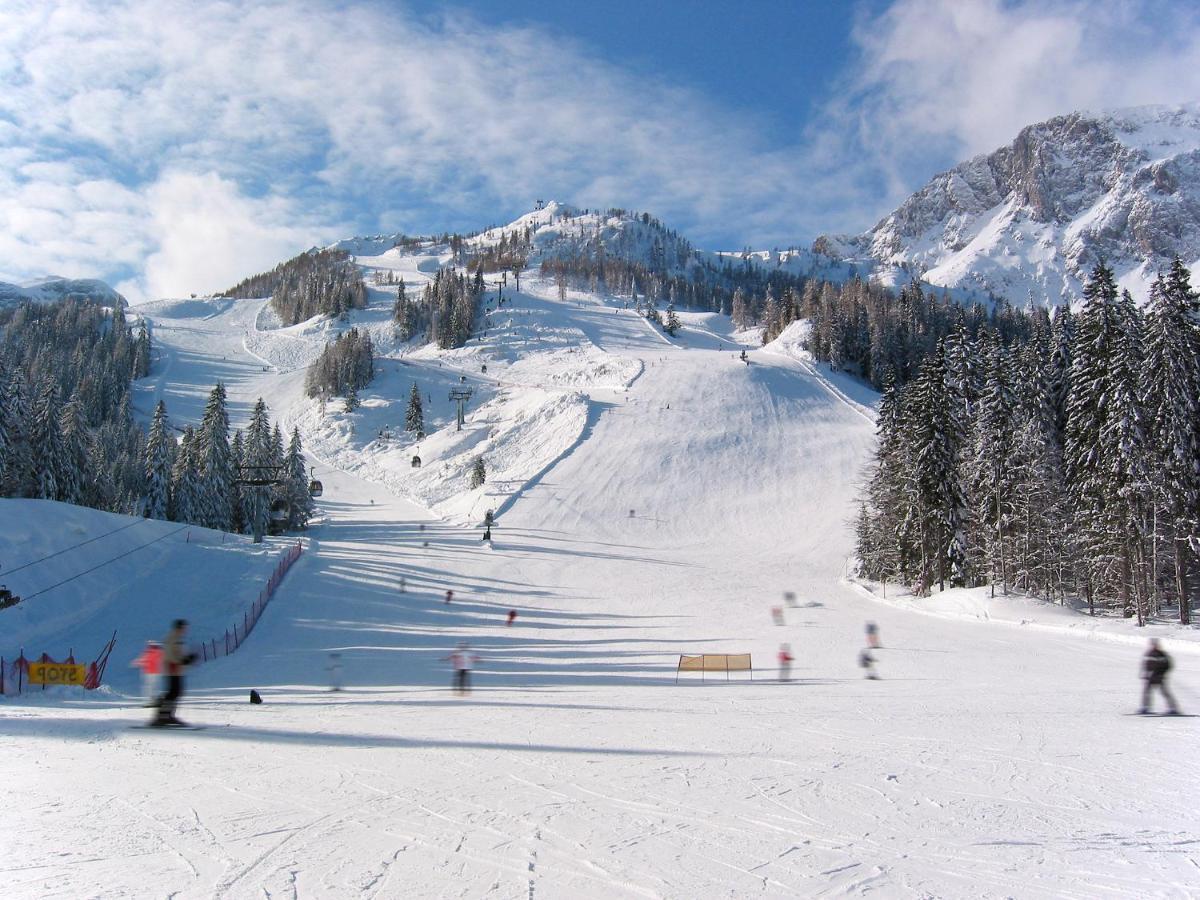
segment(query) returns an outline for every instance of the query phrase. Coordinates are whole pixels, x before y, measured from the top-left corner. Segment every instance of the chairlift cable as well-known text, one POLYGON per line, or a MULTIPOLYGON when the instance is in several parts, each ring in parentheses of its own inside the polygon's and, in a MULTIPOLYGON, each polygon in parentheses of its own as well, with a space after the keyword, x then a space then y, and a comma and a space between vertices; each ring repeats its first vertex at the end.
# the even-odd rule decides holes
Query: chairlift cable
POLYGON ((67 547, 43 557, 4 572, 0 572, 0 577, 4 577, 73 550, 77 548, 133 527, 148 520, 139 517, 133 522, 97 536, 67 547))

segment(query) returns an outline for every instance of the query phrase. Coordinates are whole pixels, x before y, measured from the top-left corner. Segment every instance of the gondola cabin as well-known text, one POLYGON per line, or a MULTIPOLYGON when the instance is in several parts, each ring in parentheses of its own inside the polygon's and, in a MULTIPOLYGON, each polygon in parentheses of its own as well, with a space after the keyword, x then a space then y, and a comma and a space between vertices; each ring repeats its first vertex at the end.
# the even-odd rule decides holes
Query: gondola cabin
POLYGON ((320 497, 323 493, 323 486, 321 481, 313 479, 315 480, 310 481, 309 488, 309 492, 310 496, 315 498, 320 497))
POLYGON ((290 511, 290 504, 285 500, 280 499, 274 501, 271 505, 269 515, 272 522, 276 523, 285 522, 289 519, 290 511))
POLYGON ((412 458, 411 463, 412 468, 420 468, 422 464, 421 459, 419 455, 414 454, 412 458))

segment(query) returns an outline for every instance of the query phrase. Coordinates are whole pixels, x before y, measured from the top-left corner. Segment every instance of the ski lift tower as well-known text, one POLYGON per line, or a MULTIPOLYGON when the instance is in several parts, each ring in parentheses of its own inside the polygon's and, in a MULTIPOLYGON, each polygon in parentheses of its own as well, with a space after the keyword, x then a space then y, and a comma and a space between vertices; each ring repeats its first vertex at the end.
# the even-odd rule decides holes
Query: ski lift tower
MULTIPOLYGON (((461 432, 464 422, 464 411, 465 403, 470 400, 473 390, 464 386, 451 388, 449 392, 449 399, 457 403, 457 430, 461 432)), ((465 376, 461 376, 461 380, 465 382, 465 376)))

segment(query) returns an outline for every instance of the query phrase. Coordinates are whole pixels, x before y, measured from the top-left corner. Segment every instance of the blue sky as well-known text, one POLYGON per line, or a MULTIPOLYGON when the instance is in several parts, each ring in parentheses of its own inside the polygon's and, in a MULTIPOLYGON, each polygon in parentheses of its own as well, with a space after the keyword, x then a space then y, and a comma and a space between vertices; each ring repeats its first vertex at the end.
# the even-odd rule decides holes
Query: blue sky
POLYGON ((23 280, 49 273, 104 277, 134 300, 217 290, 307 247, 357 233, 467 229, 510 220, 541 198, 652 211, 705 248, 807 244, 819 233, 865 230, 939 170, 1011 141, 1020 127, 1066 111, 1200 99, 1200 9, 1173 0, 871 0, 719 3, 611 0, 590 4, 527 0, 442 4, 341 0, 8 0, 0 5, 0 280, 23 280))

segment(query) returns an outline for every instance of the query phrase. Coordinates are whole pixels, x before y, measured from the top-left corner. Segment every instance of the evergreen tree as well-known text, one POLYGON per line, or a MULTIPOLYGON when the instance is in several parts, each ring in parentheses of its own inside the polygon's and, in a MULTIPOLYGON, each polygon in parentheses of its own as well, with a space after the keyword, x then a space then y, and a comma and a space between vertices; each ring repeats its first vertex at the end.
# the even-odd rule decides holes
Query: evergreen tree
POLYGON ((1000 583, 1006 594, 1009 582, 1006 551, 1012 511, 1013 474, 1010 468, 1016 404, 1011 381, 1011 368, 1008 354, 992 331, 985 331, 980 344, 984 367, 982 395, 979 400, 971 469, 973 509, 976 516, 977 533, 992 584, 1000 583))
POLYGON ((9 445, 4 472, 5 480, 2 485, 4 495, 21 497, 30 495, 33 489, 33 459, 29 434, 32 425, 28 388, 23 369, 19 366, 13 368, 6 387, 5 402, 7 413, 7 428, 9 445))
POLYGON ((229 531, 231 526, 236 469, 229 442, 229 421, 226 406, 226 390, 219 381, 211 390, 196 438, 197 444, 195 448, 199 465, 200 492, 196 523, 213 529, 229 531))
MULTIPOLYGON (((255 480, 265 481, 270 479, 273 453, 272 431, 265 402, 259 397, 253 409, 250 422, 246 431, 244 444, 247 470, 255 480)), ((271 487, 264 485, 249 485, 243 491, 243 503, 247 526, 257 541, 267 532, 272 492, 271 487)))
POLYGON ((1073 538, 1076 553, 1083 563, 1082 577, 1089 603, 1094 603, 1098 582, 1108 564, 1111 545, 1105 517, 1108 494, 1101 457, 1101 435, 1107 420, 1107 398, 1112 396, 1111 373, 1114 367, 1120 322, 1117 310, 1118 294, 1112 270, 1098 262, 1084 290, 1084 304, 1077 321, 1066 403, 1067 417, 1064 430, 1064 461, 1071 502, 1074 509, 1073 538))
POLYGON ((418 388, 414 381, 411 389, 409 403, 406 411, 405 426, 406 430, 418 435, 424 434, 425 429, 422 402, 418 388))
POLYGON ((175 440, 169 429, 165 403, 160 399, 153 415, 146 448, 146 476, 147 490, 144 514, 150 519, 168 519, 170 502, 171 472, 175 447, 175 440))
MULTIPOLYGON (((245 488, 239 483, 235 481, 232 499, 231 528, 235 533, 245 533, 247 528, 244 506, 244 494, 245 488)), ((240 473, 246 461, 243 433, 239 428, 235 432, 230 445, 232 460, 240 473)))
POLYGON ((676 314, 674 304, 669 304, 667 310, 667 316, 665 324, 662 328, 665 332, 673 337, 681 326, 681 324, 676 314))
POLYGON ((92 439, 84 417, 82 405, 78 393, 73 393, 61 409, 59 423, 63 444, 63 462, 58 481, 58 498, 68 503, 79 504, 84 501, 88 481, 89 455, 92 439))
POLYGON ((298 429, 294 427, 287 450, 285 461, 285 468, 287 480, 286 498, 289 503, 291 515, 288 527, 294 530, 305 528, 313 511, 313 502, 309 489, 308 466, 302 450, 301 440, 298 429))
POLYGON ((196 521, 200 503, 200 490, 197 458, 197 439, 195 431, 192 426, 187 426, 182 436, 172 472, 172 479, 170 495, 171 509, 171 517, 173 521, 189 523, 196 521))
POLYGON ((470 479, 470 487, 473 489, 482 486, 486 480, 486 465, 483 456, 476 456, 472 465, 470 479))
POLYGON ((35 497, 43 499, 60 499, 60 489, 67 464, 65 448, 62 436, 59 415, 58 387, 54 380, 47 376, 40 382, 33 411, 31 438, 33 454, 35 497))
POLYGON ((1149 474, 1156 506, 1155 520, 1162 519, 1166 538, 1162 561, 1158 560, 1158 533, 1153 534, 1156 582, 1158 571, 1169 570, 1173 577, 1181 624, 1190 624, 1190 605, 1195 591, 1195 562, 1190 543, 1200 530, 1197 520, 1200 509, 1200 322, 1197 315, 1200 298, 1190 285, 1190 275, 1177 257, 1168 276, 1160 276, 1151 286, 1142 392, 1146 404, 1148 441, 1155 451, 1149 474))

